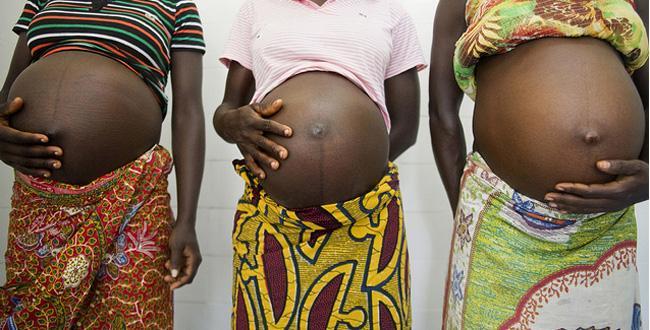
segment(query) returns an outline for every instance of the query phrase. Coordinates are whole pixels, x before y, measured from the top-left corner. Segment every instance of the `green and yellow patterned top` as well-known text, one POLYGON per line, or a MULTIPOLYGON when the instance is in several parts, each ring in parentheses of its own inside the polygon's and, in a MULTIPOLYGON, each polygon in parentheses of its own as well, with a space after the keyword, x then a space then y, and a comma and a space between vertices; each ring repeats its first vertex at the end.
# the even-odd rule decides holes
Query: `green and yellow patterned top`
POLYGON ((643 23, 636 11, 633 0, 467 0, 465 17, 468 28, 457 42, 454 57, 454 69, 457 82, 460 88, 474 100, 476 94, 475 67, 481 57, 504 53, 525 42, 545 37, 578 37, 589 36, 607 41, 622 54, 627 70, 631 73, 644 65, 648 58, 648 41, 643 23))

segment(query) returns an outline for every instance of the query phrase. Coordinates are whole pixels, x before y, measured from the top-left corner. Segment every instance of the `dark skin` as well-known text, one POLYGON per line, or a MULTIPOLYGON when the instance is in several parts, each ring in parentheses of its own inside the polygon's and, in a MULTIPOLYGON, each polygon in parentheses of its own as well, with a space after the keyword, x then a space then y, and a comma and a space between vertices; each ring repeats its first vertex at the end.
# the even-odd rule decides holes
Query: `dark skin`
MULTIPOLYGON (((464 3, 444 0, 439 3, 434 25, 434 35, 431 59, 430 92, 429 114, 432 143, 436 159, 452 210, 455 210, 458 200, 460 179, 465 162, 466 146, 463 134, 463 129, 458 115, 463 92, 458 88, 454 78, 452 62, 455 42, 466 29, 464 18, 464 3)), ((565 212, 582 213, 604 212, 618 210, 638 202, 648 199, 648 164, 647 127, 646 125, 644 145, 639 159, 625 160, 601 160, 596 162, 596 167, 599 171, 615 176, 614 181, 593 184, 573 183, 558 183, 555 187, 556 191, 546 194, 545 198, 549 205, 565 212)), ((647 64, 635 73, 633 79, 643 102, 647 124, 648 74, 647 64)), ((642 17, 647 23, 647 3, 640 2, 636 4, 642 17)))
MULTIPOLYGON (((549 203, 562 210, 570 212, 580 212, 588 210, 594 212, 603 212, 622 209, 632 204, 648 200, 648 87, 648 61, 643 67, 634 72, 632 79, 640 95, 644 110, 646 127, 643 146, 638 160, 605 160, 597 162, 596 166, 602 172, 616 176, 614 181, 603 184, 559 183, 555 189, 559 191, 547 194, 545 198, 549 203)), ((639 1, 634 3, 647 31, 648 29, 648 1, 639 1)))
MULTIPOLYGON (((232 62, 229 70, 223 102, 217 109, 213 118, 214 127, 218 134, 228 142, 237 144, 249 169, 257 176, 263 179, 267 177, 267 170, 276 170, 280 168, 280 162, 289 157, 290 151, 284 146, 275 141, 270 135, 287 138, 292 136, 293 132, 292 128, 284 124, 268 118, 275 115, 283 107, 283 100, 279 99, 270 100, 262 103, 248 104, 254 92, 254 78, 251 71, 240 65, 236 62, 232 62)), ((419 87, 416 69, 413 68, 385 81, 385 88, 387 105, 392 124, 392 128, 389 137, 389 159, 394 160, 413 144, 416 140, 419 115, 419 87)))
POLYGON ((27 46, 25 33, 21 33, 18 38, 7 76, 0 93, 0 159, 8 165, 26 174, 44 177, 51 177, 51 171, 61 166, 59 158, 63 155, 63 151, 59 146, 48 145, 49 139, 45 134, 34 133, 18 131, 9 127, 9 118, 23 107, 23 100, 19 98, 12 100, 6 100, 12 83, 24 69, 28 67, 31 62, 31 54, 27 46))
MULTIPOLYGON (((202 55, 194 52, 174 51, 172 55, 172 88, 174 96, 172 108, 172 140, 176 171, 178 179, 178 214, 170 240, 171 260, 166 264, 171 273, 165 279, 172 289, 191 283, 201 261, 201 257, 195 231, 196 210, 203 170, 205 142, 204 121, 201 90, 202 82, 202 55)), ((29 66, 31 60, 23 32, 19 37, 10 68, 1 93, 0 98, 7 101, 0 106, 2 115, 0 125, 0 160, 26 174, 45 177, 52 177, 54 171, 66 165, 61 162, 63 151, 61 147, 49 144, 50 138, 44 134, 19 131, 9 126, 11 116, 19 112, 24 102, 18 97, 12 100, 7 100, 8 91, 18 76, 29 66)))
POLYGON ((177 51, 172 53, 172 64, 171 77, 173 98, 172 111, 172 148, 175 161, 175 172, 177 177, 178 215, 170 239, 171 258, 167 263, 170 274, 164 279, 171 284, 171 289, 176 289, 184 285, 192 283, 202 259, 195 231, 196 213, 205 160, 205 139, 204 118, 202 100, 202 55, 194 52, 187 52, 177 51))
POLYGON ((431 139, 435 160, 445 188, 451 208, 455 211, 459 194, 459 186, 467 152, 463 128, 459 115, 463 94, 455 81, 452 61, 456 42, 465 30, 464 17, 465 4, 461 1, 441 0, 438 5, 434 20, 433 41, 430 65, 429 90, 429 120, 431 139))

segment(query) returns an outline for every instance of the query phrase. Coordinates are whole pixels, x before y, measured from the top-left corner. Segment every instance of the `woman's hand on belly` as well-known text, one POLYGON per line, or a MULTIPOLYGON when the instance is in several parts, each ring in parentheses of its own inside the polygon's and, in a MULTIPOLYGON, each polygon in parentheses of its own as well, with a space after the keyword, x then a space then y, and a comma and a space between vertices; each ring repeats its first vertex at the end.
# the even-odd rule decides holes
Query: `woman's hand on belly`
POLYGON ((267 176, 259 164, 264 164, 275 170, 279 168, 280 164, 278 159, 283 160, 289 156, 286 148, 278 144, 265 136, 267 134, 273 134, 284 137, 289 137, 293 134, 291 128, 287 126, 266 118, 273 116, 282 108, 282 100, 278 99, 270 103, 256 103, 230 110, 220 110, 215 113, 215 124, 217 131, 221 133, 225 140, 232 143, 236 143, 245 160, 247 166, 255 175, 263 179, 267 176))
POLYGON ((61 168, 61 162, 57 158, 62 156, 63 151, 60 147, 44 145, 49 141, 47 136, 42 134, 23 132, 10 127, 9 122, 10 117, 22 109, 24 103, 22 99, 17 97, 10 102, 0 103, 0 160, 15 169, 25 174, 42 177, 51 177, 51 170, 61 168))
POLYGON ((597 162, 597 168, 604 173, 617 176, 615 180, 601 184, 565 183, 559 183, 554 188, 559 191, 546 194, 545 199, 551 206, 567 212, 576 213, 594 213, 615 211, 623 209, 636 203, 648 200, 648 163, 641 160, 605 160, 597 162))

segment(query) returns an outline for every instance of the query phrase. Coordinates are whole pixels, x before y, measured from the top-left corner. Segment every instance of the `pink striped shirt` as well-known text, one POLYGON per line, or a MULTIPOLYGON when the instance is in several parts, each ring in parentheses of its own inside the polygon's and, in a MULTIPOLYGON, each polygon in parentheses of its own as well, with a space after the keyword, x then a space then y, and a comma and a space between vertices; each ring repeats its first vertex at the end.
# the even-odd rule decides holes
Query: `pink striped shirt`
POLYGON ((256 90, 251 102, 258 102, 268 93, 290 77, 308 71, 328 71, 342 75, 357 85, 378 105, 388 130, 390 130, 390 120, 385 102, 384 81, 389 78, 415 67, 420 70, 426 67, 414 24, 411 18, 396 0, 329 0, 320 7, 310 0, 247 0, 238 13, 223 55, 219 60, 227 66, 233 60, 252 71, 256 82, 256 90))

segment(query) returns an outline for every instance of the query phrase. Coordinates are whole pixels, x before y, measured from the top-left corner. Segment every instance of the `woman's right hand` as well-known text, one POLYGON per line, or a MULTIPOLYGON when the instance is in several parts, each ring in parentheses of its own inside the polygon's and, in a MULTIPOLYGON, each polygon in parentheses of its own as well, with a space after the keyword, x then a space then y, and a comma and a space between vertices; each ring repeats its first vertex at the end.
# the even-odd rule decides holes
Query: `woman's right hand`
POLYGON ((268 133, 289 138, 292 134, 292 128, 267 118, 272 116, 280 110, 283 104, 281 98, 269 103, 255 103, 235 109, 218 111, 222 123, 220 131, 223 138, 228 142, 236 143, 245 160, 247 167, 259 178, 264 179, 266 174, 259 164, 263 164, 276 171, 280 165, 279 161, 288 158, 288 150, 267 137, 268 133))
POLYGON ((47 136, 43 134, 23 132, 10 127, 9 122, 10 117, 22 109, 23 105, 23 100, 17 96, 10 102, 0 103, 0 160, 15 169, 25 174, 42 177, 50 177, 52 169, 57 169, 61 167, 61 161, 57 159, 62 156, 63 150, 59 147, 46 145, 49 140, 47 136))

